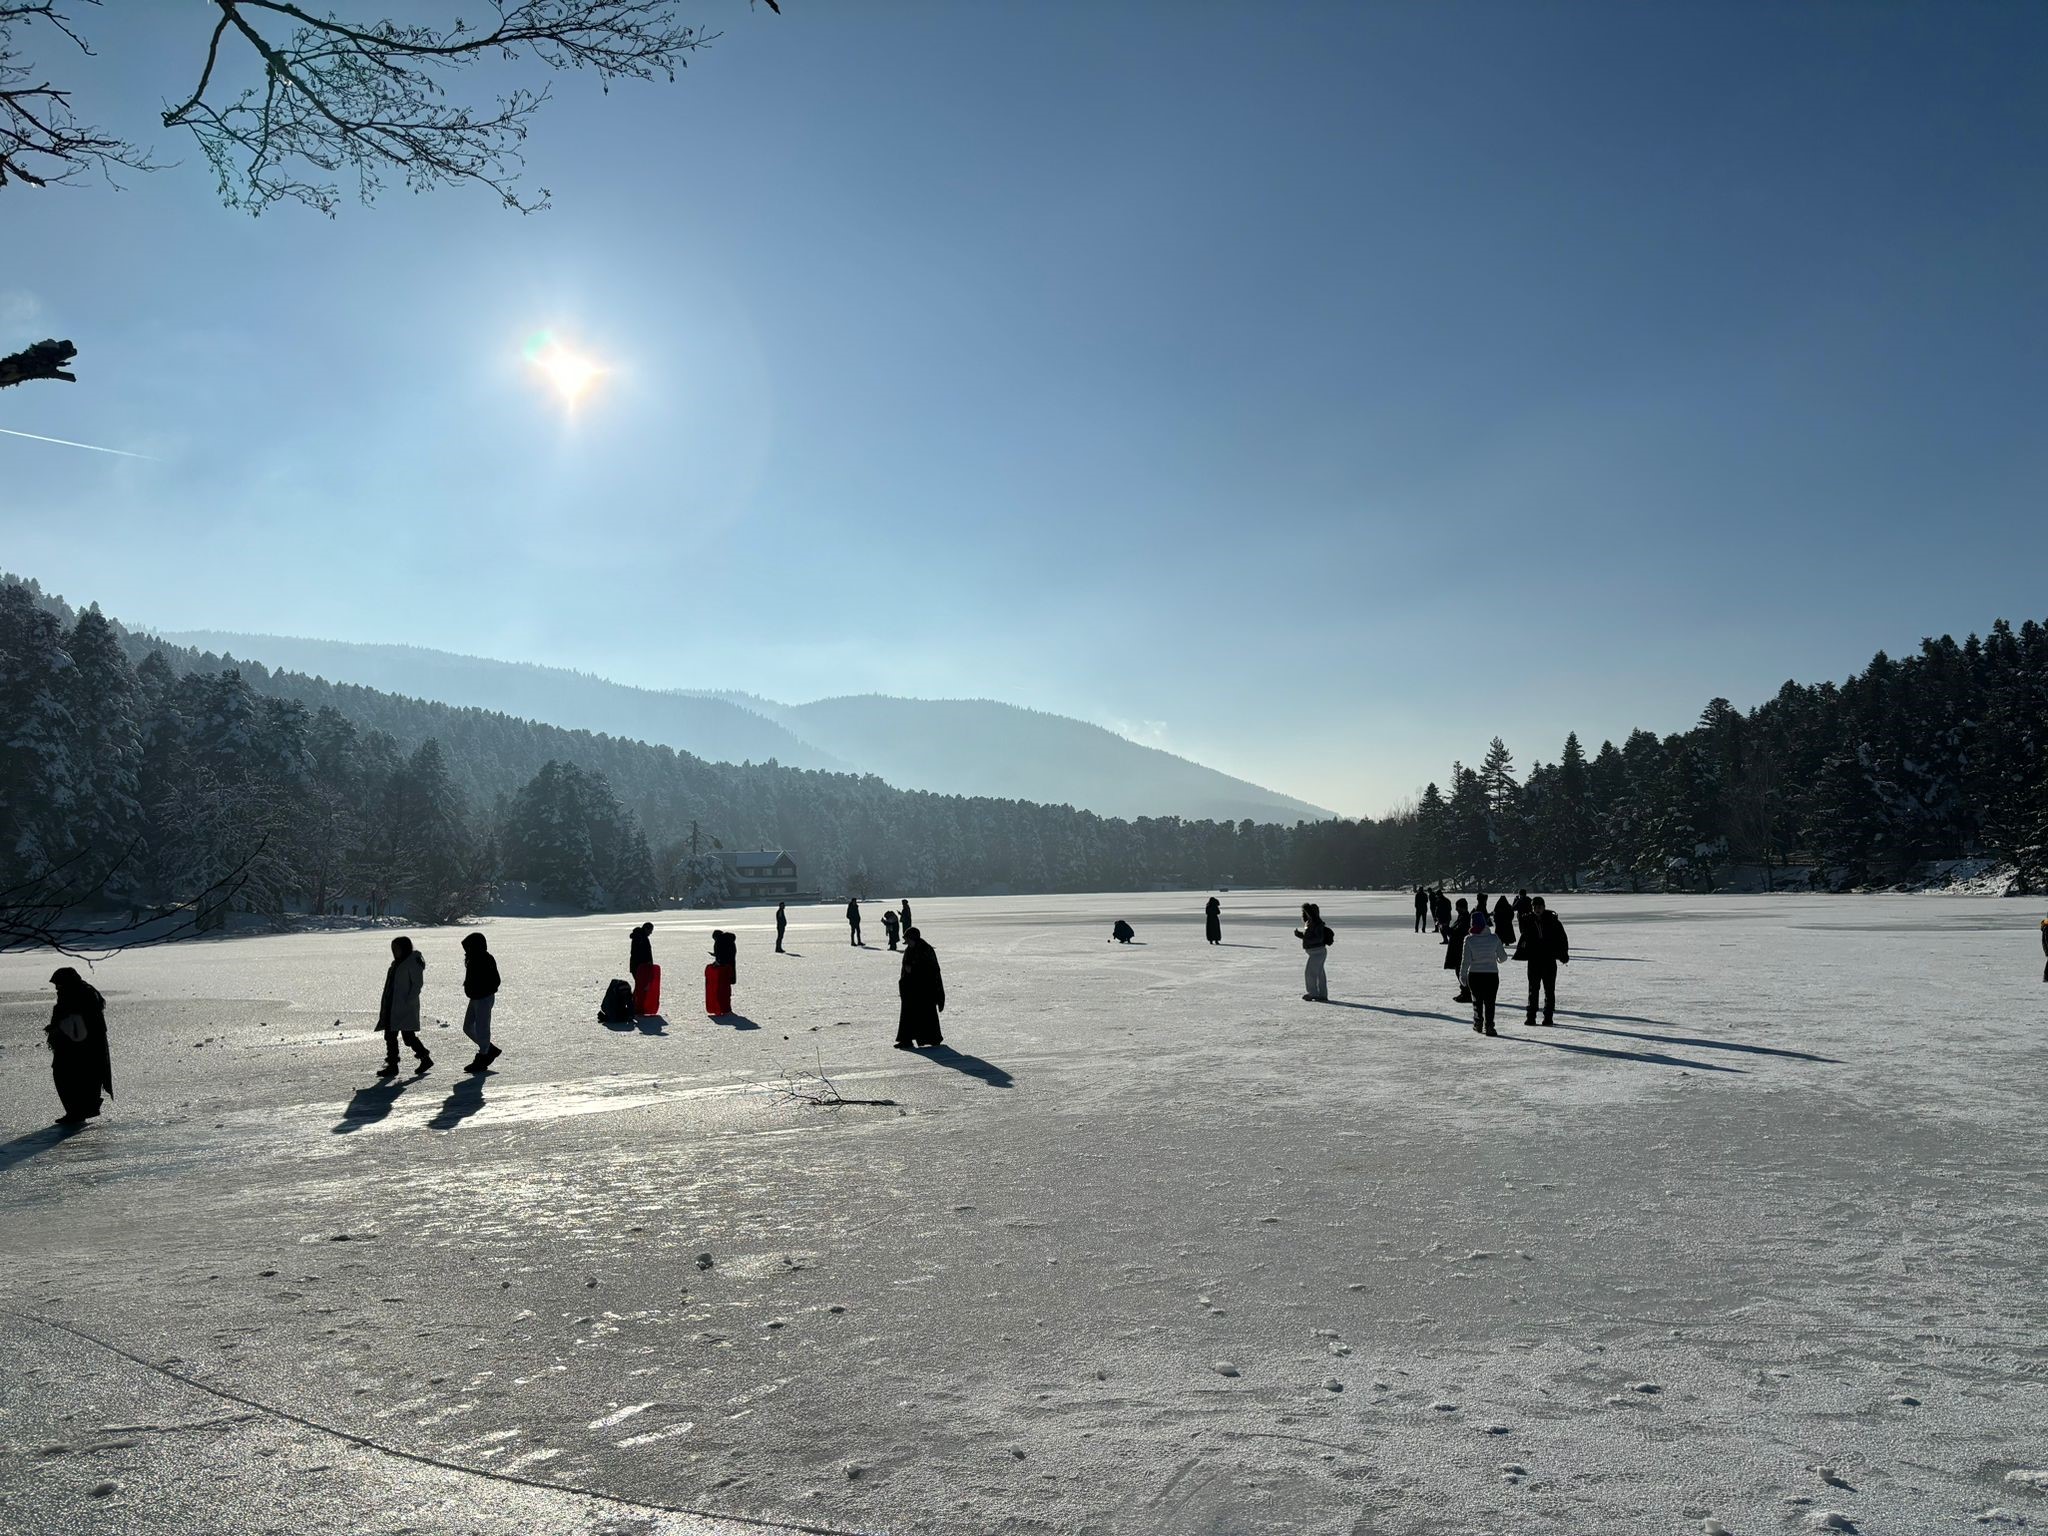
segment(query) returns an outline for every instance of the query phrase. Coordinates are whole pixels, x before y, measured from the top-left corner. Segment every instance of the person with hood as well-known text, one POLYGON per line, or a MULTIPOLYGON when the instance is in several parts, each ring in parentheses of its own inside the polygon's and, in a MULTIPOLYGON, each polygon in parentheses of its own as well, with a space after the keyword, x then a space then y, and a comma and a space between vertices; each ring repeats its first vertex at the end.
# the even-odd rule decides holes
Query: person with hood
POLYGON ((1530 915, 1524 926, 1516 957, 1526 961, 1528 969, 1528 1007, 1524 1026, 1536 1026, 1540 990, 1542 998, 1542 1026, 1554 1026, 1555 994, 1558 965, 1569 963, 1568 937, 1560 920, 1547 907, 1543 897, 1532 899, 1530 915))
POLYGON ((940 1017, 946 1007, 943 979, 936 951, 923 938, 914 926, 906 930, 899 984, 900 1012, 895 1048, 909 1050, 943 1045, 940 1017))
POLYGON ((1474 1014, 1473 1031, 1489 1036, 1496 1036, 1495 1015, 1500 983, 1499 966, 1508 956, 1501 938, 1493 932, 1487 914, 1480 909, 1471 915, 1471 929, 1462 942, 1459 976, 1462 992, 1471 998, 1474 1014))
POLYGON ((1497 937, 1504 946, 1512 946, 1516 940, 1515 934, 1516 916, 1515 909, 1507 896, 1503 893, 1495 902, 1492 912, 1492 926, 1497 937))
POLYGON ((736 985, 737 934, 731 931, 713 929, 711 957, 719 967, 724 980, 728 987, 736 985))
POLYGON ((1319 903, 1304 903, 1302 907, 1302 927, 1294 931, 1294 936, 1301 942, 1305 955, 1304 982, 1306 988, 1302 1000, 1316 1002, 1328 1002, 1326 959, 1329 945, 1334 942, 1334 932, 1321 920, 1319 903))
POLYGON ((898 949, 900 934, 900 922, 896 912, 885 907, 882 919, 888 951, 894 952, 898 949))
POLYGON ((851 897, 846 910, 846 916, 850 930, 850 947, 864 947, 861 935, 861 915, 858 897, 851 897))
POLYGON ((1111 941, 1122 944, 1131 944, 1135 938, 1135 931, 1127 921, 1120 918, 1113 923, 1111 941))
POLYGON ((492 1016, 501 978, 494 956, 488 951, 486 935, 473 931, 462 940, 464 963, 464 992, 467 1000, 462 1030, 477 1046, 477 1054, 464 1070, 472 1073, 485 1071, 503 1053, 492 1040, 492 1016))
POLYGON ((398 1074, 398 1050, 401 1036, 416 1058, 416 1073, 424 1073, 432 1066, 432 1057, 420 1042, 421 1006, 425 961, 407 936, 399 935, 391 941, 393 959, 387 971, 375 1028, 385 1036, 386 1061, 378 1076, 390 1078, 398 1074))
POLYGON ((1221 945, 1220 899, 1212 895, 1207 901, 1205 907, 1205 931, 1206 941, 1211 945, 1221 945))
POLYGON ((1454 914, 1445 928, 1447 948, 1442 967, 1460 974, 1460 988, 1453 1001, 1464 1003, 1471 1001, 1471 995, 1463 984, 1461 968, 1463 943, 1471 928, 1471 917, 1466 899, 1457 898, 1454 914))
POLYGON ((775 929, 776 933, 775 952, 784 953, 784 939, 787 926, 786 903, 779 901, 775 915, 775 929))
POLYGON ((1432 904, 1428 891, 1419 885, 1413 892, 1414 910, 1414 932, 1423 933, 1428 930, 1428 921, 1432 904))
POLYGON ((1448 936, 1453 917, 1451 902, 1439 886, 1432 894, 1432 905, 1435 921, 1435 929, 1439 933, 1441 942, 1448 944, 1448 936))
POLYGON ((629 935, 629 975, 632 981, 636 1015, 640 1010, 640 1003, 646 991, 648 975, 654 964, 651 945, 651 937, 654 925, 649 921, 632 928, 629 935))
POLYGON ((113 1096, 104 999, 97 989, 85 981, 73 967, 63 967, 51 974, 56 996, 46 1034, 52 1060, 52 1080, 65 1112, 55 1123, 66 1126, 78 1126, 102 1113, 102 1095, 113 1096))
POLYGON ((2043 983, 2048 983, 2048 917, 2044 917, 2040 925, 2041 942, 2044 955, 2043 983))

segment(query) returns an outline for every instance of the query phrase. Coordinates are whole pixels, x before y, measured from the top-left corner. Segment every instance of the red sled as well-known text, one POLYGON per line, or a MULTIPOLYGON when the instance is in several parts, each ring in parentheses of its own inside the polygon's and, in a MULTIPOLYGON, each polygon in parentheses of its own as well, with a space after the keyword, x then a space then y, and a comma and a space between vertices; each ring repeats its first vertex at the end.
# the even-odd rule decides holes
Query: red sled
POLYGON ((705 1008, 708 1015, 715 1017, 729 1015, 731 1011, 731 983, 727 980, 723 968, 715 961, 705 966, 705 1008))
POLYGON ((634 1007, 637 1014, 643 1016, 659 1015, 661 992, 661 967, 657 964, 650 964, 642 967, 635 978, 634 1007))

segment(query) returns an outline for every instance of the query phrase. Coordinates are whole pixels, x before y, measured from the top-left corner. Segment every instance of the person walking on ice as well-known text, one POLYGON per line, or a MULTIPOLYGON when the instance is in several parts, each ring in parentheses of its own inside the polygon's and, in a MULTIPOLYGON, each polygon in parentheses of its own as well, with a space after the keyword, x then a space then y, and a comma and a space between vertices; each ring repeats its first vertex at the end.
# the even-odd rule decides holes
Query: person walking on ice
POLYGON ((1428 891, 1419 885, 1413 892, 1414 912, 1414 932, 1419 933, 1427 933, 1429 926, 1430 909, 1432 905, 1428 891))
POLYGON ((1528 969, 1528 1005, 1525 1026, 1536 1026, 1540 990, 1542 997, 1542 1026, 1553 1026, 1558 965, 1570 963, 1568 937, 1560 920, 1547 907, 1543 897, 1532 898, 1530 915, 1523 928, 1522 939, 1515 956, 1526 961, 1528 969))
POLYGON ((916 928, 906 930, 899 982, 899 1027, 894 1047, 906 1050, 934 1047, 944 1044, 940 1018, 946 1006, 943 978, 935 950, 925 942, 916 928))
POLYGON ((1459 974, 1461 981, 1460 989, 1454 998, 1455 1002, 1463 1003, 1471 1001, 1471 996, 1462 983, 1462 949, 1464 941, 1471 928, 1471 916, 1466 898, 1457 898, 1454 915, 1445 930, 1447 948, 1442 967, 1459 974))
POLYGON ((1211 945, 1221 945, 1220 899, 1212 895, 1207 901, 1205 907, 1205 931, 1206 941, 1211 945))
POLYGON ((1490 920, 1484 911, 1474 911, 1471 930, 1462 943, 1459 976, 1462 991, 1471 997, 1474 1015, 1473 1030, 1487 1036, 1496 1036, 1495 1017, 1500 983, 1499 966, 1508 956, 1500 937, 1493 932, 1490 920))
POLYGON ((861 935, 861 914, 858 896, 849 899, 846 915, 850 930, 850 947, 864 947, 861 935))
POLYGON ((386 1078, 397 1076, 400 1037, 416 1058, 415 1074, 424 1074, 433 1064, 431 1055, 420 1042, 421 1005, 425 960, 407 936, 399 935, 391 941, 393 959, 386 973, 376 1027, 385 1036, 385 1063, 377 1075, 386 1078))
POLYGON ((46 1034, 52 1060, 52 1080, 65 1112, 55 1123, 62 1126, 81 1126, 102 1112, 102 1094, 112 1096, 111 1071, 103 996, 72 967, 55 970, 50 979, 57 992, 46 1034))
POLYGON ((788 922, 786 912, 786 903, 779 901, 775 914, 775 953, 784 953, 784 939, 788 922))
POLYGON ((462 1027, 464 1033, 477 1046, 476 1055, 464 1070, 471 1073, 486 1071, 502 1053, 492 1040, 492 1016, 501 978, 494 956, 488 951, 486 936, 480 932, 472 932, 461 941, 464 958, 464 991, 467 1001, 462 1027))
POLYGON ((1301 909, 1303 926, 1295 931, 1295 937, 1301 941, 1305 956, 1303 1001, 1327 1002, 1326 958, 1329 945, 1334 942, 1334 932, 1321 920, 1319 904, 1306 902, 1301 909))
POLYGON ((1493 930, 1503 945, 1512 946, 1516 941, 1515 927, 1516 917, 1514 906, 1503 892, 1496 900, 1491 914, 1493 930))
POLYGON ((912 917, 911 908, 907 898, 902 898, 898 911, 899 927, 906 940, 912 926, 912 917))

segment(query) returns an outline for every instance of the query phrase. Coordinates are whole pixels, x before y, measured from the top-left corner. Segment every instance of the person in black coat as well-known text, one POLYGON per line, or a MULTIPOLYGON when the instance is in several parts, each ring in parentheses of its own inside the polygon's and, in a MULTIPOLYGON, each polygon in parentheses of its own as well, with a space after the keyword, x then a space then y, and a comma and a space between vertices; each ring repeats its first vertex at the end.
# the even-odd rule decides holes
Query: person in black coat
POLYGON ((1442 942, 1449 943, 1449 929, 1453 919, 1452 904, 1440 887, 1434 890, 1431 898, 1436 930, 1439 934, 1442 942))
POLYGON ((899 926, 903 935, 907 936, 912 927, 912 914, 910 904, 905 897, 901 902, 898 910, 899 926))
POLYGON ((1117 919, 1113 925, 1111 938, 1115 943, 1130 944, 1135 938, 1135 931, 1128 922, 1122 919, 1117 919))
POLYGON ((488 950, 486 936, 480 932, 473 932, 462 940, 464 964, 464 993, 467 1000, 462 1029, 477 1047, 476 1054, 464 1070, 472 1073, 485 1071, 503 1052, 492 1039, 492 1018, 496 996, 501 986, 501 978, 495 959, 488 950))
POLYGON ((784 938, 788 922, 786 914, 786 903, 778 902, 775 917, 775 929, 776 933, 775 952, 784 953, 784 938))
POLYGON ((46 1036, 51 1053, 53 1083, 65 1111, 56 1124, 79 1126, 102 1112, 102 1093, 110 1097, 113 1092, 103 996, 70 966, 56 970, 50 978, 57 991, 46 1036))
POLYGON ((895 910, 885 908, 882 919, 888 951, 894 952, 898 949, 900 936, 900 922, 895 910))
POLYGON ((735 932, 713 929, 711 956, 719 968, 728 987, 736 985, 737 977, 736 971, 737 937, 735 932))
POLYGON ((1207 943, 1218 946, 1221 942, 1220 899, 1212 895, 1206 902, 1205 911, 1205 931, 1207 943))
POLYGON ((1501 943, 1511 948, 1516 942, 1516 915, 1512 903, 1503 893, 1495 902, 1491 916, 1492 926, 1501 943))
POLYGON ((850 898, 846 911, 846 915, 850 930, 850 947, 864 947, 861 935, 861 915, 858 897, 850 898))
MULTIPOLYGON (((1467 901, 1463 898, 1457 898, 1454 913, 1445 929, 1446 947, 1443 968, 1456 973, 1461 969, 1464 939, 1470 930, 1471 919, 1467 901)), ((1471 1002, 1469 990, 1462 983, 1454 1000, 1461 1003, 1471 1002)))
POLYGON ((1555 994, 1558 965, 1570 963, 1568 936, 1560 920, 1548 909, 1542 897, 1532 899, 1531 913, 1523 928, 1522 940, 1514 956, 1527 962, 1528 970, 1528 1004, 1525 1026, 1536 1026, 1540 991, 1542 1000, 1542 1026, 1554 1026, 1555 994))
POLYGON ((945 1008, 945 993, 940 965, 934 949, 922 939, 918 928, 907 929, 899 979, 900 1013, 895 1048, 908 1050, 943 1045, 940 1017, 945 1008))
POLYGON ((1414 932, 1423 933, 1427 931, 1431 905, 1429 893, 1422 887, 1416 887, 1413 894, 1414 906, 1414 932))

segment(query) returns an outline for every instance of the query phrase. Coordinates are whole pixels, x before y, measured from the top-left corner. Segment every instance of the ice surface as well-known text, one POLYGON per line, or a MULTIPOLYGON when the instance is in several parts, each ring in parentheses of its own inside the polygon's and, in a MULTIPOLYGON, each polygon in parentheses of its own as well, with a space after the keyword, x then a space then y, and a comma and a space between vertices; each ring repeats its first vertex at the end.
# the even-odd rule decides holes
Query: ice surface
POLYGON ((771 954, 767 912, 655 915, 657 958, 689 975, 714 923, 741 932, 739 1018, 714 1023, 678 988, 668 1020, 612 1031, 594 1021, 632 917, 486 923, 505 975, 495 1075, 463 1077, 457 930, 425 932, 431 1074, 378 1086, 374 1013, 386 934, 327 934, 196 943, 104 964, 118 1095, 103 1123, 60 1140, 41 1042, 48 957, 0 958, 0 1530, 188 1533, 326 1529, 646 1533, 717 1530, 680 1509, 860 1532, 1526 1532, 1776 1530, 1837 1514, 1863 1531, 1946 1530, 2009 1517, 2047 1524, 2048 1154, 2039 1119, 2048 1005, 2031 905, 1968 897, 1559 898, 1574 941, 1555 1030, 1524 1030, 1511 967, 1497 1041, 1475 1036, 1405 898, 1317 893, 1336 930, 1329 1006, 1302 1004, 1294 897, 1227 893, 1223 949, 1201 942, 1201 894, 952 901, 912 899, 947 969, 947 1055, 893 1052, 895 957, 848 947, 833 909, 794 911, 789 957, 771 954), (897 1105, 814 1107, 767 1090, 822 1068, 847 1094, 897 1105), (1103 945, 1113 917, 1129 917, 1146 946, 1103 945))

